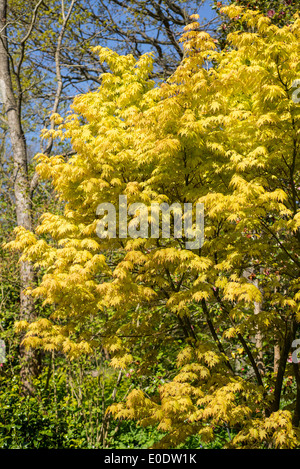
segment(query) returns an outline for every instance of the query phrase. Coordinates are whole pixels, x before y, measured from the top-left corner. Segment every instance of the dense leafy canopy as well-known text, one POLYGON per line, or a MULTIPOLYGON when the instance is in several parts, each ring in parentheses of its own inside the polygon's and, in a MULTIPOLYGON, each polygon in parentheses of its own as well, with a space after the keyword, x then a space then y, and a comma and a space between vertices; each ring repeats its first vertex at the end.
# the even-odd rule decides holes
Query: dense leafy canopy
POLYGON ((145 426, 157 426, 164 435, 157 446, 174 448, 196 433, 205 441, 215 438, 213 432, 222 427, 229 431, 229 447, 269 447, 286 448, 299 446, 300 375, 297 365, 288 362, 292 343, 297 336, 299 316, 299 225, 299 157, 300 105, 292 99, 294 84, 300 73, 300 18, 296 17, 291 25, 277 27, 268 16, 235 5, 222 9, 231 18, 239 16, 248 27, 246 32, 233 32, 226 38, 231 47, 220 51, 214 38, 199 29, 196 14, 182 37, 185 57, 169 80, 158 85, 149 78, 153 62, 151 54, 144 54, 137 60, 131 55, 124 56, 100 46, 93 50, 110 71, 102 75, 100 89, 76 97, 69 115, 64 119, 57 114, 51 116, 57 128, 45 132, 45 136, 70 141, 75 153, 73 157, 38 155, 38 172, 42 178, 51 180, 57 194, 65 206, 64 214, 44 213, 35 234, 18 227, 15 240, 7 246, 22 253, 22 258, 30 261, 43 272, 40 284, 27 292, 50 306, 49 314, 31 323, 20 321, 17 330, 26 330, 25 345, 62 352, 72 359, 97 351, 109 354, 111 366, 136 375, 135 386, 125 401, 113 404, 111 410, 117 419, 135 419, 145 426), (100 239, 97 235, 97 208, 100 203, 111 202, 118 208, 119 195, 127 195, 128 204, 136 202, 205 203, 205 244, 198 250, 187 250, 183 239, 117 238, 100 239), (151 388, 152 377, 159 369, 164 375, 159 387, 151 388), (280 346, 280 359, 274 368, 273 355, 275 346, 280 346), (293 378, 293 389, 286 384, 293 378))

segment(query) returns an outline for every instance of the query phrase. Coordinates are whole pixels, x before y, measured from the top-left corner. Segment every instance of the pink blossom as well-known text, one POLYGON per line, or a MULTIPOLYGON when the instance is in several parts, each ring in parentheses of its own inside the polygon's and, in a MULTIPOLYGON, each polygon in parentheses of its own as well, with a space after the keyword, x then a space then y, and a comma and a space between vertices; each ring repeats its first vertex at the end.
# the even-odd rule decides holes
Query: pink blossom
POLYGON ((268 17, 273 17, 275 14, 276 13, 274 9, 272 9, 267 12, 268 17))

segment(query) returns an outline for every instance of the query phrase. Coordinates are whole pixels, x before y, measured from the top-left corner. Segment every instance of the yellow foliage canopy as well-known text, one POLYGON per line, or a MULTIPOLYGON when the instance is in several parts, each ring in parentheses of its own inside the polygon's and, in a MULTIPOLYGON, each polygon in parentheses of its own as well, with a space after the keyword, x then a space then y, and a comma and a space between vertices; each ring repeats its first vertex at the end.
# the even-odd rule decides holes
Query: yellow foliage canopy
POLYGON ((107 64, 111 72, 102 75, 102 84, 98 90, 75 98, 70 115, 63 119, 58 115, 52 117, 58 127, 51 133, 59 139, 69 139, 76 154, 67 160, 60 156, 37 155, 37 169, 42 178, 50 179, 65 207, 64 213, 43 215, 35 234, 18 229, 14 240, 8 247, 22 251, 22 256, 44 270, 40 284, 29 292, 53 307, 50 316, 30 324, 18 323, 18 329, 27 330, 26 345, 61 350, 72 358, 94 349, 110 351, 112 366, 127 369, 139 355, 138 374, 150 374, 161 350, 177 357, 177 368, 161 386, 155 399, 150 399, 140 390, 133 390, 124 404, 116 403, 111 410, 117 418, 135 418, 145 424, 156 424, 167 434, 160 443, 164 447, 176 446, 197 432, 205 440, 213 438, 213 428, 222 425, 232 428, 235 436, 228 445, 235 447, 260 447, 264 445, 281 448, 299 446, 299 434, 292 422, 293 401, 288 409, 280 409, 280 401, 287 358, 297 330, 300 310, 299 206, 300 172, 300 106, 292 100, 293 84, 300 75, 300 18, 291 25, 279 29, 259 13, 232 6, 223 9, 231 18, 241 14, 250 31, 230 34, 231 48, 221 52, 209 34, 197 30, 197 17, 181 37, 186 56, 169 80, 158 85, 148 77, 153 63, 149 53, 137 60, 98 46, 99 59, 107 64), (96 233, 98 204, 108 202, 118 209, 119 195, 126 195, 129 203, 203 203, 205 212, 205 244, 198 250, 187 250, 183 238, 99 238, 96 233), (263 373, 257 365, 262 352, 270 353, 278 342, 283 356, 277 376, 271 374, 266 361, 263 373), (239 354, 250 370, 245 378, 234 358, 239 354), (264 338, 264 350, 259 350, 258 333, 264 338))

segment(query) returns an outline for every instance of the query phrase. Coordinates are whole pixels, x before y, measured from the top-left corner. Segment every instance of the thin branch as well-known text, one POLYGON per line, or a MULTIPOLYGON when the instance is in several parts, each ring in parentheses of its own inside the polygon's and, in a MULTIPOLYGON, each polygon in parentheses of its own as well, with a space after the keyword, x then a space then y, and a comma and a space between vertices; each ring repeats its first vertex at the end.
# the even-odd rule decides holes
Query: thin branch
MULTIPOLYGON (((52 113, 56 113, 58 109, 63 87, 62 75, 61 74, 60 56, 63 38, 66 30, 67 24, 69 20, 76 0, 72 0, 70 5, 66 17, 64 11, 64 6, 62 1, 62 14, 64 19, 58 39, 57 44, 55 55, 56 77, 57 83, 57 87, 52 113)), ((30 192, 32 196, 36 188, 38 183, 39 175, 35 172, 30 184, 30 192)), ((53 144, 53 137, 51 136, 46 147, 43 152, 44 154, 49 155, 51 151, 53 144)), ((51 121, 50 129, 54 129, 54 121, 51 121)))

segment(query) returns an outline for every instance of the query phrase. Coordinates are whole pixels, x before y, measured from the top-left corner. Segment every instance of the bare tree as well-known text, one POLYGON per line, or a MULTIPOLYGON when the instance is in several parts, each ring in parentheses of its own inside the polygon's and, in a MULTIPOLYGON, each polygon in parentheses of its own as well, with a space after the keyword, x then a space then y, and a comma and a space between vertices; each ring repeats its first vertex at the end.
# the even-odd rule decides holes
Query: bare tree
MULTIPOLYGON (((22 226, 29 230, 32 230, 32 207, 29 184, 27 160, 27 150, 25 138, 21 123, 20 109, 14 93, 9 62, 9 57, 7 35, 7 23, 6 19, 7 7, 7 0, 0 0, 0 15, 1 21, 0 44, 0 83, 2 96, 13 154, 14 168, 14 189, 16 216, 18 226, 22 226)), ((20 269, 21 288, 20 297, 20 317, 30 321, 34 315, 34 304, 32 298, 24 294, 24 290, 33 284, 34 280, 34 271, 32 266, 27 262, 20 262, 20 269)), ((22 381, 24 386, 28 392, 32 392, 32 384, 29 377, 37 374, 37 356, 31 351, 26 351, 21 346, 22 367, 21 371, 22 381)))

